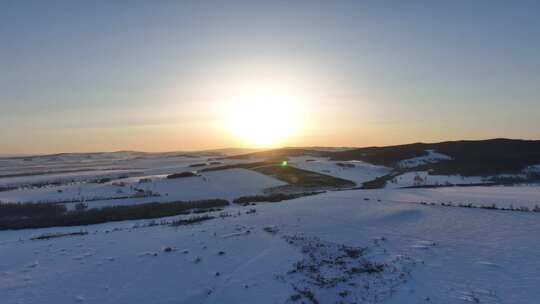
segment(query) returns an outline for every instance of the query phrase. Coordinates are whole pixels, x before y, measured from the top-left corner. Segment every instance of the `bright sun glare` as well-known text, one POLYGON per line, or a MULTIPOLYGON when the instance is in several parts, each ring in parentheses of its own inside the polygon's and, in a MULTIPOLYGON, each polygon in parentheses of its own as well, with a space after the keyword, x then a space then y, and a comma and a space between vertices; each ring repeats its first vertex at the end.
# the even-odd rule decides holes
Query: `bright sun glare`
POLYGON ((287 138, 291 136, 298 131, 302 124, 302 112, 299 105, 299 101, 285 94, 279 94, 272 92, 256 92, 237 97, 229 104, 226 110, 226 124, 231 133, 241 140, 251 145, 258 147, 270 147, 281 143, 287 138))

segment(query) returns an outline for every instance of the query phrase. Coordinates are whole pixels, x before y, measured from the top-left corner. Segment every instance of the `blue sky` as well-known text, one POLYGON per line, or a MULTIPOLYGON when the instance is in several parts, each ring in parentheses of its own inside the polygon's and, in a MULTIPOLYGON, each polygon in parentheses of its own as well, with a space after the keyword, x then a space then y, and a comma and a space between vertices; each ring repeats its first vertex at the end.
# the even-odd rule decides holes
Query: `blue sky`
POLYGON ((286 145, 330 145, 353 146, 396 144, 408 142, 499 137, 540 138, 540 17, 540 2, 532 1, 85 1, 1 1, 0 6, 0 117, 4 128, 0 135, 0 153, 35 153, 137 149, 152 151, 213 148, 246 145, 222 128, 219 108, 231 91, 269 83, 302 96, 306 125, 301 132, 280 143, 286 145))

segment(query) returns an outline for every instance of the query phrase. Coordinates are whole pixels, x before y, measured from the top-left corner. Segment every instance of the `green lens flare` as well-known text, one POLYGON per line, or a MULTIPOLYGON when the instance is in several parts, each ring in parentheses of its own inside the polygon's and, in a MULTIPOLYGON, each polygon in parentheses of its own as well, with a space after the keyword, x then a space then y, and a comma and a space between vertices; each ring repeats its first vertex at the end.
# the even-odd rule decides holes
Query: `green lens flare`
POLYGON ((282 161, 281 166, 282 166, 284 167, 288 165, 288 162, 286 161, 282 161))

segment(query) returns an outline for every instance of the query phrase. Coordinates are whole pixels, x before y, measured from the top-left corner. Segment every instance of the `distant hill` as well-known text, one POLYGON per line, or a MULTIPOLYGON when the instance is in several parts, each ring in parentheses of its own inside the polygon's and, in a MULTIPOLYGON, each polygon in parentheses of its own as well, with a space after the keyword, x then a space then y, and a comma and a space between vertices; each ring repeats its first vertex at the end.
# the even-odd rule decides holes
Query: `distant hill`
POLYGON ((215 149, 195 151, 184 151, 162 152, 121 151, 109 152, 81 152, 73 153, 69 152, 65 153, 45 154, 36 155, 28 154, 26 155, 0 154, 0 158, 11 159, 104 159, 127 158, 159 157, 223 157, 241 154, 251 153, 259 150, 255 149, 241 148, 224 148, 222 149, 215 149))
POLYGON ((438 174, 460 174, 466 176, 479 175, 483 176, 507 173, 517 173, 529 166, 540 164, 540 141, 501 139, 493 139, 489 140, 469 141, 452 141, 436 143, 418 143, 396 146, 363 148, 329 154, 328 156, 336 160, 360 160, 375 164, 396 167, 398 163, 403 160, 427 155, 426 150, 432 150, 451 157, 451 159, 423 165, 415 169, 429 169, 438 174))
POLYGON ((306 148, 279 148, 281 149, 276 149, 260 151, 250 153, 231 156, 228 158, 237 159, 265 158, 267 160, 271 160, 284 158, 289 157, 309 155, 316 156, 325 156, 331 152, 323 151, 313 150, 306 148))
POLYGON ((211 155, 215 156, 217 155, 224 156, 230 156, 246 154, 256 152, 256 151, 260 151, 260 149, 240 148, 224 148, 220 149, 216 149, 197 151, 187 152, 185 152, 190 154, 205 155, 211 155))
POLYGON ((517 173, 529 166, 540 165, 540 140, 490 139, 488 140, 452 141, 433 143, 417 143, 392 146, 359 148, 340 151, 324 151, 301 148, 288 148, 264 151, 237 156, 234 158, 280 158, 304 155, 327 157, 334 160, 344 161, 357 160, 398 169, 400 161, 427 156, 429 149, 445 155, 451 158, 408 168, 407 170, 429 170, 435 174, 458 174, 466 176, 478 175, 483 176, 502 174, 512 174, 517 173))

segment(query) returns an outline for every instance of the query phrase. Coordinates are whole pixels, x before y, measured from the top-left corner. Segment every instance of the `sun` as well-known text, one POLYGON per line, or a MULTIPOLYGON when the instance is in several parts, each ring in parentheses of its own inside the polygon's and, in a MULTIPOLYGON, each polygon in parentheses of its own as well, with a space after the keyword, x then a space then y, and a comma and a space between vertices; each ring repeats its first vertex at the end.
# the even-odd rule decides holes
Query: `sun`
POLYGON ((271 147, 279 144, 299 131, 303 121, 301 108, 298 100, 286 94, 269 91, 253 92, 237 97, 228 104, 225 111, 225 123, 228 130, 236 137, 247 144, 257 147, 271 147))

